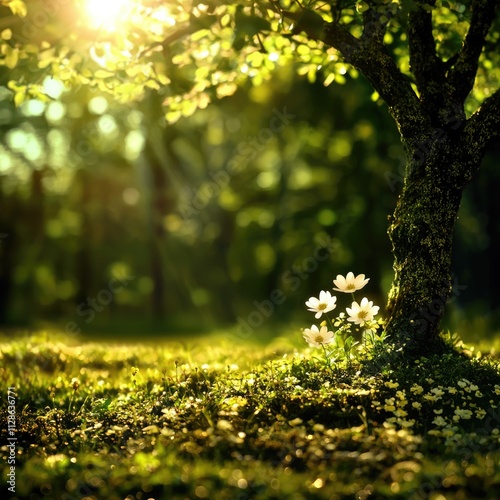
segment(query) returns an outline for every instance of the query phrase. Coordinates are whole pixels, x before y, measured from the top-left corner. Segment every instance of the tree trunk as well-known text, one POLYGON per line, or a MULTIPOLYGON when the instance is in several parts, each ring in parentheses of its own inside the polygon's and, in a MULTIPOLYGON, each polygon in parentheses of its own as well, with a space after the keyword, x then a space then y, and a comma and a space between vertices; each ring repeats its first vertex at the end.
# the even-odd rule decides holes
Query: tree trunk
POLYGON ((160 325, 165 317, 166 297, 165 275, 164 270, 163 253, 162 249, 165 235, 165 229, 163 223, 163 218, 171 212, 172 204, 169 194, 169 189, 167 176, 159 159, 155 154, 149 141, 145 146, 144 154, 148 161, 151 174, 151 203, 150 207, 151 219, 150 246, 150 269, 153 286, 151 297, 151 308, 154 323, 160 325))
MULTIPOLYGON (((386 331, 403 356, 412 357, 443 351, 445 347, 439 336, 439 323, 451 291, 451 253, 454 226, 463 190, 479 167, 488 142, 500 135, 500 90, 496 91, 483 101, 481 107, 466 120, 463 104, 473 89, 480 58, 490 29, 496 18, 497 0, 478 0, 471 2, 470 24, 460 49, 445 62, 438 52, 433 30, 432 7, 436 5, 436 0, 414 0, 406 21, 411 79, 403 74, 384 42, 387 27, 393 15, 391 8, 380 8, 381 2, 369 1, 363 16, 363 32, 358 38, 338 22, 326 23, 320 38, 325 44, 338 50, 346 62, 351 64, 363 74, 385 102, 399 129, 407 155, 407 169, 404 186, 389 228, 389 235, 393 246, 395 278, 388 298, 386 331), (418 87, 418 94, 411 85, 418 87)), ((315 29, 300 26, 312 40, 318 37, 315 29)))
POLYGON ((481 161, 477 154, 469 154, 462 134, 455 134, 455 139, 447 136, 435 138, 426 146, 405 143, 408 161, 405 183, 392 218, 388 233, 393 247, 395 276, 388 300, 386 330, 392 342, 409 358, 443 351, 444 343, 439 335, 439 324, 451 292, 451 262, 453 233, 462 193, 473 172, 477 170, 481 161))
POLYGON ((89 172, 82 169, 77 173, 77 182, 79 182, 81 195, 79 201, 81 217, 81 229, 79 241, 80 245, 76 258, 76 269, 75 274, 78 280, 78 291, 75 300, 76 306, 86 302, 91 295, 93 274, 92 263, 92 226, 90 210, 92 185, 89 172))

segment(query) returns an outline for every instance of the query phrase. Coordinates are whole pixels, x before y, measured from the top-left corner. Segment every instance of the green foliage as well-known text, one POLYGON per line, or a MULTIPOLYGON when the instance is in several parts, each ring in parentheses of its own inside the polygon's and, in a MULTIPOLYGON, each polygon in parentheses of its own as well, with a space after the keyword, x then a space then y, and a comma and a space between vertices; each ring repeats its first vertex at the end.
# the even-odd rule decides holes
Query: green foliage
MULTIPOLYGON (((209 498, 217 491, 218 498, 232 498, 242 493, 254 498, 325 498, 366 494, 390 498, 443 494, 446 498, 493 497, 500 491, 498 410, 497 406, 500 377, 498 361, 487 357, 473 360, 455 356, 419 360, 415 365, 364 376, 361 366, 328 370, 310 360, 310 351, 299 351, 284 339, 265 346, 224 344, 218 336, 189 343, 170 343, 160 348, 143 344, 115 346, 86 343, 79 345, 59 342, 56 331, 2 343, 0 376, 3 388, 16 387, 17 446, 23 449, 23 463, 17 465, 17 498, 43 493, 55 498, 82 493, 113 500, 141 492, 158 499, 194 497, 209 498), (435 432, 436 409, 443 418, 457 414, 446 410, 454 404, 473 406, 486 412, 482 418, 459 419, 452 436, 435 432), (438 387, 458 388, 450 398, 436 398, 438 387)), ((0 413, 3 419, 6 408, 2 406, 0 413)))
MULTIPOLYGON (((407 32, 408 16, 418 7, 416 2, 391 1, 383 2, 337 2, 330 4, 313 0, 304 5, 297 1, 277 2, 196 2, 188 9, 183 1, 169 2, 168 7, 161 2, 139 2, 124 6, 129 14, 106 14, 107 9, 90 10, 86 2, 64 3, 49 11, 41 1, 23 2, 19 0, 4 0, 0 9, 10 14, 0 26, 0 62, 11 71, 11 86, 17 104, 23 103, 27 96, 42 92, 40 82, 45 75, 51 75, 70 87, 89 85, 126 102, 142 99, 150 89, 157 90, 162 97, 170 122, 191 114, 197 109, 204 109, 211 99, 232 94, 247 78, 256 86, 269 79, 276 69, 295 61, 299 74, 307 74, 311 82, 319 69, 325 76, 325 83, 344 82, 345 67, 342 54, 323 43, 326 22, 339 24, 351 35, 359 38, 363 29, 363 16, 372 13, 388 26, 384 41, 403 72, 410 78, 407 32)), ((461 45, 470 20, 470 3, 438 2, 429 7, 434 21, 433 31, 439 55, 446 60, 451 59, 461 45)), ((494 91, 498 80, 499 56, 495 49, 500 32, 497 20, 490 33, 481 60, 474 92, 469 102, 469 111, 476 109, 480 101, 494 91)), ((348 68, 352 75, 358 74, 354 69, 348 68)))
MULTIPOLYGON (((207 327, 247 316, 253 309, 252 301, 266 299, 274 288, 282 289, 287 299, 270 321, 301 313, 304 298, 318 291, 314 281, 331 282, 331 274, 354 266, 373 269, 375 301, 381 303, 380 280, 390 272, 390 255, 386 243, 376 236, 385 231, 386 217, 396 197, 387 186, 383 173, 399 165, 398 148, 389 146, 398 136, 380 107, 369 101, 370 89, 360 80, 331 93, 318 82, 312 86, 303 81, 289 82, 289 71, 282 71, 271 83, 247 89, 167 128, 161 120, 161 101, 153 95, 135 109, 115 104, 107 94, 83 88, 76 94, 65 92, 43 104, 32 98, 16 110, 5 88, 0 97, 7 120, 0 131, 2 162, 1 232, 10 235, 0 248, 1 259, 13 259, 4 268, 16 280, 6 305, 11 322, 42 318, 76 321, 81 329, 108 329, 125 314, 125 321, 117 329, 147 326, 155 274, 150 265, 153 239, 162 253, 162 275, 167 283, 162 311, 168 322, 187 321, 198 331, 200 318, 207 327), (137 276, 90 324, 75 311, 79 304, 103 289, 114 274, 137 276), (285 279, 296 266, 302 266, 329 235, 333 253, 295 289, 285 279), (149 183, 157 168, 168 178, 165 185, 149 183), (286 123, 276 122, 277 113, 284 113, 293 117, 286 123), (360 179, 368 188, 362 196, 356 189, 360 179), (153 231, 151 220, 159 221, 159 236, 153 231), (37 198, 32 189, 38 182, 40 192, 37 198), (374 242, 369 249, 363 242, 367 238, 374 242), (167 149, 157 157, 160 143, 167 149), (139 326, 131 316, 144 319, 139 326), (280 127, 273 133, 271 123, 280 127)), ((44 84, 49 90, 54 81, 44 84)))
POLYGON ((303 31, 309 34, 313 38, 318 39, 322 39, 324 35, 325 22, 322 16, 314 11, 309 9, 302 9, 297 17, 296 22, 292 30, 292 33, 297 34, 301 33, 303 31))
POLYGON ((268 31, 271 29, 271 25, 269 21, 253 14, 245 14, 243 5, 237 5, 234 20, 234 35, 233 48, 240 51, 246 44, 248 40, 253 38, 254 36, 263 31, 268 31))

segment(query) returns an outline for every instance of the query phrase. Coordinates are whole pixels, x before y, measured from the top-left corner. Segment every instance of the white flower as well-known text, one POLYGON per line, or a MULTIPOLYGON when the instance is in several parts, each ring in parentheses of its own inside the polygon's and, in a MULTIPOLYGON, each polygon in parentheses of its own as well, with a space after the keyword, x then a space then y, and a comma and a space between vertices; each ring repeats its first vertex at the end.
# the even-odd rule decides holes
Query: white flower
POLYGON ((454 412, 455 414, 453 418, 456 422, 457 421, 461 418, 465 419, 466 420, 470 419, 472 415, 472 411, 464 409, 456 408, 455 408, 454 412))
POLYGON ((353 273, 349 272, 345 278, 341 275, 337 275, 337 278, 333 282, 337 288, 333 288, 334 290, 347 293, 351 293, 355 291, 363 288, 368 282, 369 278, 365 279, 365 275, 361 274, 355 277, 353 273))
POLYGON ((308 328, 304 329, 303 336, 306 342, 311 346, 316 347, 320 347, 325 344, 332 342, 334 333, 332 331, 328 331, 327 326, 321 326, 320 330, 316 325, 312 325, 310 329, 308 328))
POLYGON ((374 315, 378 314, 379 306, 373 306, 373 302, 364 297, 359 305, 357 302, 352 302, 351 308, 345 308, 349 316, 347 321, 353 322, 358 325, 363 326, 365 322, 373 320, 374 315))
POLYGON ((321 317, 323 313, 326 313, 335 309, 336 305, 336 297, 332 296, 329 291, 320 291, 319 299, 314 297, 312 297, 305 303, 309 311, 316 312, 315 317, 317 320, 321 317))
POLYGON ((435 417, 432 423, 433 423, 438 426, 444 426, 447 424, 446 420, 442 417, 440 416, 436 416, 438 417, 435 417))

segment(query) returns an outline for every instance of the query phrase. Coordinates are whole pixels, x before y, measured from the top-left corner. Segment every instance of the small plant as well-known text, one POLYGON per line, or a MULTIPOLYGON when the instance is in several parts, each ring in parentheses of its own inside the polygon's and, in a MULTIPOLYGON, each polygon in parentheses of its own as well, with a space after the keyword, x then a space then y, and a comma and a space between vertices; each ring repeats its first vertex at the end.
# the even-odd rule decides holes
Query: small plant
POLYGON ((69 403, 68 410, 68 415, 71 415, 72 411, 72 406, 77 392, 80 386, 80 382, 78 378, 74 377, 71 381, 71 386, 73 390, 73 392, 69 403))
POLYGON ((313 324, 310 328, 303 329, 303 337, 308 344, 313 347, 322 348, 324 352, 326 365, 331 369, 334 362, 345 361, 349 367, 353 358, 362 353, 366 354, 384 340, 384 334, 379 335, 377 331, 384 322, 375 318, 379 311, 379 306, 373 305, 373 301, 369 301, 367 297, 363 297, 360 302, 356 301, 354 292, 361 290, 370 280, 362 274, 356 276, 350 271, 346 276, 338 275, 333 282, 335 286, 332 290, 352 295, 352 304, 332 319, 328 314, 337 308, 337 297, 332 295, 329 291, 320 291, 319 298, 311 297, 305 303, 309 311, 314 312, 317 320, 324 315, 326 319, 321 322, 319 327, 313 324))

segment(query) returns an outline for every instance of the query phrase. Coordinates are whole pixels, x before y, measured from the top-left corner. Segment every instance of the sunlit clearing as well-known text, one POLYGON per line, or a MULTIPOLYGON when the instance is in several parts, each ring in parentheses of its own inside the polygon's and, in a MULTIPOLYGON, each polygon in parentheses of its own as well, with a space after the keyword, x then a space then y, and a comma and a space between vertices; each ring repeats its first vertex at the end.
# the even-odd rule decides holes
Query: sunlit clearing
POLYGON ((89 25, 94 29, 101 29, 107 31, 115 31, 119 29, 121 25, 126 23, 137 3, 133 0, 84 0, 84 9, 89 25))

